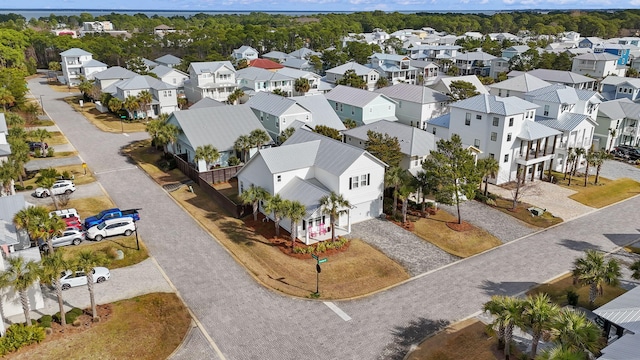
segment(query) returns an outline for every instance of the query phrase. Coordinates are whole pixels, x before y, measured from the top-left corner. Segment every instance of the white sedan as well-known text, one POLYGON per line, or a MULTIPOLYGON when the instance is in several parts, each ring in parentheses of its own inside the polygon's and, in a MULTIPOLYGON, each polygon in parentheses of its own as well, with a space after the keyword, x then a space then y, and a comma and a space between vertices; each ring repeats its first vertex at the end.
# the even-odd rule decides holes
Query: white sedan
MULTIPOLYGON (((86 285, 87 283, 87 277, 84 272, 80 271, 73 272, 68 270, 63 273, 63 275, 60 280, 62 290, 66 290, 72 287, 86 285)), ((101 283, 110 279, 110 273, 108 268, 102 267, 95 267, 93 270, 93 279, 94 283, 101 283)))

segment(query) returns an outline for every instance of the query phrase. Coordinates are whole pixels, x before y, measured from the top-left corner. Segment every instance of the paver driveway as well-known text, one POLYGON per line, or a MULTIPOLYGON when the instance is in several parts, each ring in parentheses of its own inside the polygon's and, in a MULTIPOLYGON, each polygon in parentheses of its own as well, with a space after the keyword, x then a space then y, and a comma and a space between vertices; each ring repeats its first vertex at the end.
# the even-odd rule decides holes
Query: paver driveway
MULTIPOLYGON (((141 134, 126 136, 100 132, 62 102, 53 100, 56 95, 39 79, 33 79, 29 85, 36 95, 45 94, 46 109, 97 175, 98 179, 120 207, 141 207, 144 218, 140 223, 140 232, 154 256, 226 358, 235 359, 401 359, 409 344, 448 322, 458 320, 476 312, 494 294, 514 294, 568 270, 573 260, 586 248, 597 248, 606 251, 639 238, 638 229, 640 198, 635 198, 572 221, 417 277, 402 285, 363 299, 334 303, 351 318, 347 322, 323 302, 291 298, 278 294, 255 283, 242 266, 238 265, 220 245, 177 206, 175 202, 148 177, 118 154, 120 146, 147 135, 141 134)), ((332 271, 329 262, 323 271, 332 271)))

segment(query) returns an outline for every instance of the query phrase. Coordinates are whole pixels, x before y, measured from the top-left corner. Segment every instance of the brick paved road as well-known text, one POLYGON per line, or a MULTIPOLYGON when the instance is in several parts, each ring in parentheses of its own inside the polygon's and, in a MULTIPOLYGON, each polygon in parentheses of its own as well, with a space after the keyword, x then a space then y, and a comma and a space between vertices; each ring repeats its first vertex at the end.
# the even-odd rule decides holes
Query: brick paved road
MULTIPOLYGON (((120 207, 142 207, 144 220, 140 222, 140 232, 154 256, 227 359, 400 359, 409 345, 447 323, 472 315, 494 294, 514 294, 568 270, 573 260, 586 248, 611 249, 639 238, 638 228, 640 198, 633 199, 503 246, 419 277, 393 289, 362 299, 334 303, 352 318, 346 322, 322 302, 288 298, 261 287, 227 253, 211 236, 206 233, 188 216, 149 178, 141 170, 133 169, 124 157, 118 155, 119 147, 146 134, 127 136, 100 132, 61 102, 53 100, 56 94, 37 79, 29 83, 36 95, 45 94, 45 108, 94 171, 100 172, 98 179, 120 207)), ((329 264, 322 270, 332 271, 329 264)))

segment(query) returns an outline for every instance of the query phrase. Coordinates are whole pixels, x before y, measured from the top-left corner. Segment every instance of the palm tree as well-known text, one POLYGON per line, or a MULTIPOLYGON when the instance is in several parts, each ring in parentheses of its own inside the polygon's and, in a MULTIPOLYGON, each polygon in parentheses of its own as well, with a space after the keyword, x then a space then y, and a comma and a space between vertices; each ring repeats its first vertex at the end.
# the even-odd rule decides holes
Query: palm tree
POLYGON ((584 148, 576 148, 575 151, 576 157, 574 161, 573 169, 572 173, 574 177, 575 176, 577 169, 578 171, 578 166, 580 165, 581 159, 586 153, 586 149, 584 148))
POLYGON ((40 278, 43 283, 51 285, 54 287, 58 301, 60 314, 61 325, 64 327, 66 324, 62 287, 60 282, 61 274, 65 271, 70 269, 70 264, 65 260, 64 260, 62 252, 57 252, 53 254, 51 253, 41 261, 41 269, 40 278))
POLYGON ((180 128, 174 124, 165 122, 160 125, 160 126, 156 135, 156 145, 163 146, 163 150, 166 154, 168 144, 172 144, 173 153, 176 153, 175 143, 177 142, 178 137, 180 133, 180 128))
POLYGON ((408 201, 409 197, 415 190, 414 186, 411 184, 404 184, 398 189, 397 194, 398 198, 401 200, 402 206, 402 214, 403 224, 407 222, 408 201))
POLYGON ((39 128, 37 129, 29 132, 28 135, 31 138, 33 138, 39 141, 41 146, 42 156, 42 157, 46 157, 46 152, 45 143, 44 141, 52 136, 50 132, 43 128, 39 128))
POLYGON ((235 105, 245 94, 243 90, 241 89, 236 89, 228 96, 227 101, 230 104, 235 105))
POLYGON ((66 223, 62 219, 56 215, 49 217, 41 218, 41 222, 38 227, 35 231, 36 238, 44 240, 47 244, 49 254, 52 254, 54 250, 52 241, 53 237, 61 235, 66 227, 66 223))
POLYGON ((177 101, 179 108, 179 109, 183 110, 187 105, 188 103, 188 99, 185 97, 178 97, 177 101))
POLYGON ((241 155, 240 156, 243 162, 247 161, 249 157, 248 153, 252 145, 251 140, 249 135, 240 135, 236 140, 234 143, 234 150, 238 151, 241 155))
POLYGON ((40 111, 40 110, 37 104, 33 102, 30 102, 25 105, 24 106, 23 110, 27 115, 27 120, 30 124, 35 120, 37 115, 40 111))
POLYGON ((123 108, 123 103, 119 98, 113 97, 108 101, 108 104, 107 104, 110 111, 116 114, 123 108))
POLYGON ((300 78, 296 79, 294 83, 294 90, 299 93, 306 93, 308 92, 310 88, 310 84, 308 79, 304 78, 300 78))
POLYGON ((481 173, 483 180, 485 184, 484 192, 484 196, 487 196, 488 192, 488 178, 490 177, 495 178, 499 170, 499 165, 498 161, 494 158, 483 158, 478 161, 476 166, 481 169, 481 173))
POLYGON ((336 193, 332 191, 329 195, 323 196, 320 200, 320 205, 324 213, 328 212, 330 217, 331 235, 332 241, 335 241, 335 223, 344 212, 345 214, 352 205, 340 194, 336 193))
POLYGON ((5 195, 11 195, 14 193, 13 184, 14 180, 19 174, 19 170, 14 160, 10 156, 6 161, 0 164, 0 181, 1 185, 0 192, 0 196, 5 195))
POLYGON ((591 150, 589 150, 586 155, 586 165, 585 176, 584 187, 586 187, 588 182, 589 172, 590 167, 591 165, 595 166, 596 165, 596 161, 598 157, 598 153, 591 150))
POLYGON ((267 132, 261 129, 256 129, 252 131, 251 131, 249 135, 250 140, 251 144, 259 150, 261 149, 263 145, 271 141, 271 139, 267 132))
POLYGON ((284 201, 279 194, 274 195, 276 196, 272 196, 267 199, 264 205, 264 210, 268 213, 273 213, 275 228, 276 236, 280 236, 279 235, 280 226, 279 225, 283 215, 284 211, 284 201))
POLYGON ((603 294, 603 284, 607 284, 613 286, 617 286, 621 274, 620 265, 616 259, 611 259, 605 263, 604 253, 589 249, 585 251, 585 257, 574 260, 574 267, 573 271, 574 282, 584 285, 590 285, 589 302, 592 307, 597 296, 603 294))
POLYGON ((42 239, 48 244, 49 253, 53 253, 52 241, 52 237, 59 235, 66 227, 66 223, 57 216, 49 216, 49 210, 41 206, 32 206, 19 210, 14 216, 13 221, 16 227, 17 228, 26 230, 31 239, 42 239))
POLYGON ((209 164, 216 162, 220 158, 220 154, 216 148, 212 145, 208 144, 209 145, 199 146, 196 149, 194 159, 197 164, 200 160, 204 160, 206 164, 206 168, 209 169, 209 164))
POLYGON ((287 127, 287 128, 283 130, 277 138, 278 144, 282 144, 290 137, 296 132, 296 129, 292 127, 287 127))
POLYGON ((615 129, 609 128, 609 136, 611 136, 610 142, 609 145, 608 152, 611 152, 612 147, 613 143, 617 135, 617 130, 615 129))
POLYGON ((556 304, 552 303, 548 295, 544 293, 541 293, 534 296, 528 296, 524 303, 523 322, 525 327, 532 331, 532 346, 530 356, 531 359, 535 359, 537 351, 537 347, 542 336, 543 332, 551 330, 551 325, 552 321, 559 313, 559 308, 556 304))
POLYGON ((84 272, 87 278, 87 285, 90 296, 92 315, 94 322, 98 319, 95 299, 94 288, 93 271, 96 267, 106 265, 106 258, 100 255, 101 253, 88 250, 83 250, 78 253, 75 259, 75 264, 78 270, 84 272))
POLYGON ((284 216, 290 219, 291 224, 290 228, 291 240, 292 242, 291 247, 292 252, 295 245, 295 240, 297 237, 298 224, 306 215, 306 208, 303 204, 298 201, 293 201, 285 200, 284 209, 284 216))
POLYGON ((630 270, 634 272, 632 274, 631 276, 633 279, 640 280, 640 260, 638 260, 629 266, 630 270))
POLYGON ((17 175, 21 185, 24 187, 24 176, 26 176, 26 172, 24 166, 29 160, 29 145, 25 142, 21 140, 17 140, 9 139, 9 143, 11 148, 11 153, 8 158, 11 159, 18 170, 18 174, 17 175))
POLYGON ((546 350, 541 353, 535 360, 584 360, 585 358, 584 354, 566 349, 561 346, 557 346, 546 350))
POLYGON ((0 321, 4 321, 5 317, 4 314, 4 301, 2 298, 5 289, 11 288, 11 284, 10 277, 9 273, 5 271, 1 271, 0 274, 0 321))
POLYGON ((141 109, 145 112, 145 118, 149 118, 148 110, 149 112, 149 107, 153 100, 153 96, 148 90, 144 90, 139 93, 138 94, 137 98, 141 109))
POLYGON ((558 343, 563 349, 573 352, 581 352, 584 360, 587 352, 592 353, 596 353, 599 349, 601 345, 601 332, 597 325, 586 318, 584 314, 570 309, 563 309, 553 321, 551 332, 554 338, 554 342, 558 343))
POLYGON ((88 80, 83 76, 79 77, 80 82, 78 85, 78 90, 80 90, 86 97, 90 93, 93 87, 93 82, 88 80))
POLYGON ((0 87, 0 104, 2 104, 5 114, 7 111, 7 106, 12 106, 15 102, 15 98, 11 92, 6 87, 2 87, 1 89, 0 87))
POLYGON ((567 150, 567 154, 566 158, 564 175, 563 180, 566 179, 568 173, 572 164, 573 164, 575 157, 574 148, 572 147, 568 147, 567 150))
POLYGON ((600 171, 602 166, 605 161, 612 158, 612 155, 603 150, 599 150, 601 151, 596 152, 597 155, 594 161, 594 163, 596 167, 596 175, 594 183, 598 185, 600 171))
POLYGON ((53 192, 52 188, 60 174, 56 169, 52 168, 45 169, 40 169, 39 175, 36 179, 36 183, 41 186, 48 189, 52 199, 55 208, 58 210, 58 205, 53 192))
POLYGON ((385 187, 393 187, 393 194, 392 217, 395 218, 396 216, 397 208, 398 188, 403 184, 404 180, 404 171, 402 168, 395 166, 397 167, 392 167, 388 169, 385 173, 385 187))
POLYGON ((500 296, 496 295, 491 297, 491 300, 483 305, 483 311, 487 312, 494 317, 494 321, 489 325, 493 329, 498 328, 498 333, 497 337, 498 339, 498 350, 504 349, 505 328, 505 324, 502 317, 500 316, 505 310, 505 302, 506 296, 500 296))
POLYGON ((505 297, 504 311, 500 316, 505 325, 505 330, 504 339, 505 347, 504 352, 506 360, 509 360, 511 352, 510 346, 513 338, 513 330, 515 326, 522 327, 522 316, 524 309, 524 302, 520 299, 512 297, 505 297))
POLYGON ((259 208, 260 201, 266 200, 270 195, 264 188, 252 185, 248 189, 242 192, 239 196, 240 200, 245 204, 251 204, 253 208, 253 217, 254 221, 257 221, 257 216, 259 208))
POLYGON ((348 118, 344 120, 343 119, 343 123, 347 129, 352 129, 356 127, 357 125, 357 123, 352 119, 348 118))
POLYGON ((377 89, 383 88, 387 86, 388 86, 389 83, 387 78, 383 77, 380 77, 377 81, 375 86, 376 86, 377 89))
POLYGON ((31 325, 30 310, 30 305, 28 293, 29 288, 38 281, 38 264, 32 260, 27 261, 21 256, 13 256, 8 258, 9 268, 5 271, 8 282, 11 286, 19 295, 20 300, 25 318, 26 325, 31 325))
POLYGON ((130 119, 134 119, 134 112, 140 108, 139 100, 137 97, 133 96, 128 96, 125 100, 123 104, 123 108, 128 111, 128 112, 130 119))

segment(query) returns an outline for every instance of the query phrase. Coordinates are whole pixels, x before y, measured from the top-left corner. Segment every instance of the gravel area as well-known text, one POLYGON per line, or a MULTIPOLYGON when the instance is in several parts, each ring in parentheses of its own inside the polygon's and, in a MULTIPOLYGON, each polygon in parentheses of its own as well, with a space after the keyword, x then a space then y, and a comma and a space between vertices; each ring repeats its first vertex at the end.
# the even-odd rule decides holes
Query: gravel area
POLYGON ((630 164, 622 162, 623 161, 607 160, 603 165, 600 172, 600 176, 613 180, 626 177, 633 179, 640 182, 640 169, 630 164))
MULTIPOLYGON (((496 237, 504 243, 520 238, 539 230, 539 228, 531 226, 498 210, 492 208, 477 201, 467 201, 459 205, 460 209, 462 220, 472 224, 485 230, 496 237)), ((439 204, 440 208, 456 215, 457 211, 455 206, 451 206, 439 204)))
POLYGON ((347 236, 351 238, 358 238, 379 249, 389 257, 399 263, 407 269, 411 276, 415 276, 443 266, 461 259, 442 250, 436 246, 426 241, 412 233, 396 225, 389 221, 381 219, 371 219, 351 226, 352 233, 347 236))

